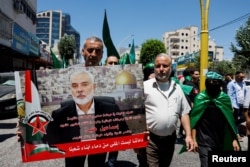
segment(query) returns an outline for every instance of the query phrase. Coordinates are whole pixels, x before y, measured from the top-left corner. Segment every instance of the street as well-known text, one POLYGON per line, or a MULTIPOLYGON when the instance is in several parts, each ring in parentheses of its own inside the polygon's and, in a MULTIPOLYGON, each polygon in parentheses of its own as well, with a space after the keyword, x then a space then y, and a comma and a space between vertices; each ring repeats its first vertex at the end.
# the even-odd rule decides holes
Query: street
MULTIPOLYGON (((0 120, 0 149, 1 147, 0 156, 0 166, 3 167, 56 167, 64 167, 64 160, 62 159, 49 160, 41 161, 36 162, 22 163, 21 158, 20 143, 17 142, 16 133, 16 125, 17 119, 7 119, 5 120, 0 120)), ((173 159, 171 165, 171 167, 176 167, 180 166, 185 167, 200 167, 198 154, 192 153, 184 153, 180 155, 178 153, 182 146, 183 145, 177 144, 176 143, 176 147, 173 159)), ((133 150, 127 150, 125 151, 121 151, 119 152, 118 161, 120 167, 136 167, 138 166, 138 162, 136 156, 136 155, 133 150)), ((244 138, 242 143, 241 141, 242 147, 242 149, 245 150, 247 145, 246 141, 248 141, 244 138)))

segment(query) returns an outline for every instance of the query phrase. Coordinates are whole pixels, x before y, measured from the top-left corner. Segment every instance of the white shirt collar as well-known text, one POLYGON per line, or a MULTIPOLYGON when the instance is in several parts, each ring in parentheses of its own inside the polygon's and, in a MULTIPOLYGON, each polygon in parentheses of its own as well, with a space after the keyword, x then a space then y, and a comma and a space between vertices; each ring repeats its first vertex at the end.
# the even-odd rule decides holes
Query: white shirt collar
MULTIPOLYGON (((87 112, 87 114, 95 114, 94 100, 94 98, 90 108, 87 112)), ((76 103, 76 108, 78 116, 79 115, 85 115, 85 112, 80 109, 76 103)))

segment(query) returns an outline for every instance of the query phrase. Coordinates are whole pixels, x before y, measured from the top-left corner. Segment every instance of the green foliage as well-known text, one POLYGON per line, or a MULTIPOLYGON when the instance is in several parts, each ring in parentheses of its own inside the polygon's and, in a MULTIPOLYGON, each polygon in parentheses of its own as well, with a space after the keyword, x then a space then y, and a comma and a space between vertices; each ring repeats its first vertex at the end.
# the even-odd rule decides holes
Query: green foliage
POLYGON ((246 71, 244 72, 249 71, 250 67, 250 17, 249 17, 245 25, 241 26, 237 31, 235 36, 236 44, 235 46, 232 42, 231 45, 231 50, 234 54, 233 63, 234 63, 237 70, 246 71))
MULTIPOLYGON (((208 64, 209 67, 208 68, 209 71, 215 71, 221 74, 222 75, 224 75, 228 73, 234 74, 236 71, 236 69, 234 63, 228 61, 222 60, 224 61, 214 61, 208 64)), ((195 55, 194 59, 194 63, 193 67, 197 68, 195 69, 200 69, 200 55, 198 54, 196 55, 195 55)), ((187 66, 190 68, 192 68, 192 66, 187 66)))
POLYGON ((228 61, 222 60, 224 61, 215 61, 210 64, 208 70, 211 71, 215 71, 221 74, 222 75, 224 75, 228 73, 230 74, 234 74, 236 71, 236 69, 233 63, 228 61))
POLYGON ((151 62, 156 56, 157 55, 161 53, 166 53, 166 50, 163 42, 159 40, 155 39, 150 39, 148 40, 142 44, 140 56, 140 63, 142 63, 144 67, 148 62, 151 62))
POLYGON ((194 56, 194 66, 196 69, 200 69, 200 54, 198 54, 194 56))
POLYGON ((66 61, 66 64, 70 58, 71 59, 72 59, 75 52, 76 46, 75 42, 75 38, 74 35, 70 35, 64 34, 64 35, 60 40, 58 44, 58 48, 59 52, 63 59, 64 57, 66 61))

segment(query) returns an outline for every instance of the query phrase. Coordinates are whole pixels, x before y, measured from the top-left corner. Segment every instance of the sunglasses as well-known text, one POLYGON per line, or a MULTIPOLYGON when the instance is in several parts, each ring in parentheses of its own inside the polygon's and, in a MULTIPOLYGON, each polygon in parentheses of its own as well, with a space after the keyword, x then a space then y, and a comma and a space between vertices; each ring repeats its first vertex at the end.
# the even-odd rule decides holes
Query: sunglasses
POLYGON ((95 53, 100 54, 102 51, 102 49, 98 48, 89 48, 86 50, 90 53, 93 53, 91 52, 95 51, 95 53))
POLYGON ((110 65, 117 65, 118 63, 119 62, 111 61, 107 63, 110 65))

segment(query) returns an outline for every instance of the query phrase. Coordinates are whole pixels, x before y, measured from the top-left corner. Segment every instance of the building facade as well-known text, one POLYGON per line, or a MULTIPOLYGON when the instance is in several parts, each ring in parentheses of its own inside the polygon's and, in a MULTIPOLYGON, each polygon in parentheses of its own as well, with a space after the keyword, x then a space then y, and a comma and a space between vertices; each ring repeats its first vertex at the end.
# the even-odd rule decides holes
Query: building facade
MULTIPOLYGON (((167 52, 172 58, 175 61, 178 57, 192 54, 200 51, 200 39, 199 37, 200 35, 198 31, 198 27, 193 26, 180 29, 174 31, 166 32, 163 35, 163 42, 166 48, 167 52)), ((208 46, 209 44, 208 48, 210 59, 219 61, 223 60, 224 53, 223 51, 223 47, 219 46, 217 46, 214 40, 209 39, 208 46)))
POLYGON ((0 67, 0 72, 8 72, 16 70, 32 69, 36 69, 36 64, 40 62, 39 53, 39 39, 35 36, 36 30, 36 18, 37 4, 37 0, 1 0, 0 3, 0 54, 1 58, 0 67))
POLYGON ((59 54, 57 46, 57 44, 61 37, 65 34, 70 35, 74 35, 75 39, 76 47, 74 58, 78 58, 80 55, 79 50, 80 52, 80 34, 71 26, 71 22, 70 15, 62 12, 63 11, 57 10, 48 10, 46 11, 38 12, 36 16, 37 16, 37 22, 36 33, 37 37, 43 41, 48 44, 47 45, 46 50, 49 50, 49 48, 53 48, 53 50, 57 55, 59 54))
MULTIPOLYGON (((131 49, 131 46, 130 46, 126 48, 124 47, 118 48, 120 57, 121 59, 125 54, 129 54, 131 49)), ((135 46, 135 64, 139 64, 140 60, 140 54, 141 48, 140 48, 137 46, 135 46)))

